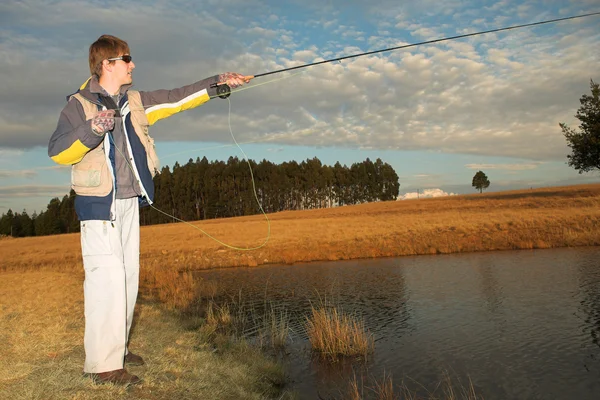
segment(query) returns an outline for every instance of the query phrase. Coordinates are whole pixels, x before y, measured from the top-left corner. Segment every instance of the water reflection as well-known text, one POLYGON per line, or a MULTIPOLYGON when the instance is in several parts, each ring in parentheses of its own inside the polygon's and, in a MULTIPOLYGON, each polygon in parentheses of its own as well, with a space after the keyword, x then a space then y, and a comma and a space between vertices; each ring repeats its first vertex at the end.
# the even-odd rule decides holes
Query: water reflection
POLYGON ((289 347, 288 371, 295 387, 309 399, 335 397, 347 389, 347 381, 354 376, 382 377, 384 373, 392 374, 398 384, 404 379, 416 382, 423 388, 423 395, 441 382, 445 370, 465 383, 470 378, 478 391, 485 399, 600 399, 600 254, 600 247, 590 248, 541 250, 412 257, 209 271, 201 273, 202 278, 217 281, 227 293, 235 295, 241 290, 244 301, 259 308, 270 302, 288 310, 293 320, 294 337, 289 347), (368 363, 361 365, 340 364, 332 368, 311 357, 303 326, 311 306, 321 298, 331 299, 347 311, 362 317, 376 340, 375 353, 368 363))
POLYGON ((478 266, 477 270, 480 280, 481 294, 484 299, 485 297, 485 303, 490 314, 502 314, 502 309, 501 309, 503 297, 502 289, 495 274, 495 269, 488 264, 478 266))
POLYGON ((289 311, 292 321, 293 333, 305 339, 304 321, 312 306, 324 302, 331 303, 364 320, 367 328, 374 334, 375 339, 399 332, 409 332, 410 311, 407 307, 408 295, 402 269, 394 265, 384 265, 379 261, 349 261, 342 263, 343 273, 340 269, 340 263, 326 265, 316 263, 300 265, 235 269, 235 274, 230 270, 207 271, 200 274, 205 280, 216 280, 227 298, 240 296, 248 307, 260 311, 271 304, 289 311))
POLYGON ((600 378, 600 367, 599 363, 600 355, 600 261, 597 259, 590 259, 583 257, 577 264, 577 270, 580 292, 580 304, 578 308, 577 315, 582 319, 581 328, 585 335, 590 337, 592 346, 589 346, 589 353, 586 358, 584 364, 584 368, 589 372, 600 378))

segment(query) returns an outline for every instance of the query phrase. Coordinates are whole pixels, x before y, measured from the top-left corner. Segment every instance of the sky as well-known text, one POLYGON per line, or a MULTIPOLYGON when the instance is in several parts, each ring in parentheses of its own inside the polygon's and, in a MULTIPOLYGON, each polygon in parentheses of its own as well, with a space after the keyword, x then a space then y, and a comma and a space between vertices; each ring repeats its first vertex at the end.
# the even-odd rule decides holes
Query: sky
MULTIPOLYGON (((567 165, 568 145, 559 126, 560 121, 578 129, 579 122, 575 117, 581 95, 590 93, 590 80, 600 81, 600 15, 585 18, 385 52, 257 78, 227 100, 216 98, 201 106, 159 122, 151 129, 163 167, 206 156, 211 162, 235 156, 278 163, 317 157, 326 165, 355 163, 380 158, 391 165, 399 176, 401 199, 427 195, 477 193, 470 183, 477 170, 482 170, 492 183, 487 191, 495 191, 600 182, 600 171, 581 174, 567 165)), ((67 97, 89 77, 88 49, 101 34, 113 34, 127 41, 136 66, 133 76, 135 90, 173 89, 227 71, 253 75, 324 60, 457 35, 600 11, 600 0, 535 0, 529 1, 413 0, 306 0, 298 1, 252 0, 162 1, 2 0, 0 10, 0 211, 43 211, 52 197, 62 197, 69 192, 70 168, 56 165, 47 157, 47 146, 67 97)))

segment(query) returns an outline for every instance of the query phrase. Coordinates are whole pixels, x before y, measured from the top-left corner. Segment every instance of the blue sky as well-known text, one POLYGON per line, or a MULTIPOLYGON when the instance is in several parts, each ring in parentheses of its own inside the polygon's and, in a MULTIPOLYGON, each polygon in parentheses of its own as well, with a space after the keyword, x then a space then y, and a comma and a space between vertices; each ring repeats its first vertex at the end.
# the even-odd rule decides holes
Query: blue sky
MULTIPOLYGON (((246 89, 231 96, 231 126, 236 139, 250 159, 280 162, 318 157, 325 164, 361 162, 368 157, 389 162, 400 176, 401 195, 408 198, 415 193, 475 193, 470 180, 480 168, 491 179, 490 191, 582 183, 600 182, 600 172, 581 174, 565 165, 569 149, 558 125, 560 121, 577 128, 576 112, 581 95, 589 93, 590 78, 599 81, 600 16, 377 54, 255 79, 246 89)), ((128 41, 136 64, 133 81, 138 91, 178 87, 228 70, 251 75, 332 58, 482 30, 600 11, 598 0, 470 1, 333 0, 273 1, 250 0, 170 1, 7 1, 0 3, 0 212, 43 210, 52 197, 68 194, 70 169, 53 165, 45 149, 66 99, 88 77, 87 54, 89 45, 102 34, 110 33, 128 41)), ((216 98, 205 105, 158 123, 152 130, 163 166, 206 156, 210 160, 225 160, 231 155, 243 156, 234 144, 228 128, 229 103, 216 98)))

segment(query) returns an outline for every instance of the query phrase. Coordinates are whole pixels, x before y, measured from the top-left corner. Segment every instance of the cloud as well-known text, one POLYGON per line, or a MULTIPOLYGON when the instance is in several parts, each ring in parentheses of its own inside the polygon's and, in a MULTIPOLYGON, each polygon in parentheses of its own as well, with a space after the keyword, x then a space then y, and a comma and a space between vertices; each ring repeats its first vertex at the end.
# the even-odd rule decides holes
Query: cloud
POLYGON ((17 170, 0 170, 0 178, 34 178, 38 176, 40 171, 46 171, 65 170, 71 167, 60 165, 44 167, 38 167, 29 169, 17 170))
POLYGON ((531 163, 509 164, 466 164, 465 167, 469 169, 476 170, 501 170, 514 171, 531 170, 536 169, 544 163, 536 162, 531 163))
POLYGON ((406 200, 424 198, 431 198, 451 196, 457 195, 454 193, 448 193, 438 188, 434 188, 432 189, 426 189, 421 192, 413 192, 407 193, 398 197, 398 200, 406 200))
POLYGON ((0 198, 21 198, 42 197, 44 198, 61 197, 69 193, 69 187, 62 185, 19 185, 15 186, 0 186, 0 198))
POLYGON ((3 178, 12 178, 16 177, 33 178, 37 176, 39 174, 34 170, 15 170, 17 171, 9 170, 0 170, 0 179, 3 178))
MULTIPOLYGON (((276 144, 341 147, 361 149, 423 150, 538 160, 563 160, 569 149, 557 123, 573 124, 580 97, 589 90, 590 75, 596 73, 600 51, 600 25, 592 18, 554 25, 551 29, 527 29, 361 57, 256 79, 251 88, 231 95, 231 116, 228 103, 218 98, 197 110, 189 111, 153 127, 153 136, 160 141, 222 141, 229 138, 229 117, 236 138, 248 142, 268 139, 276 144)), ((293 4, 295 13, 276 3, 260 1, 218 3, 146 2, 131 1, 112 6, 96 3, 27 0, 0 4, 0 80, 6 85, 0 93, 0 142, 3 149, 26 149, 47 144, 67 94, 72 93, 87 76, 87 49, 91 41, 106 31, 128 39, 137 65, 134 77, 136 89, 149 90, 179 86, 228 70, 254 74, 300 65, 322 57, 337 57, 366 51, 365 45, 378 48, 412 42, 413 37, 444 37, 474 26, 489 28, 558 15, 558 10, 549 9, 543 14, 542 4, 533 3, 529 10, 504 1, 492 4, 489 9, 474 7, 475 1, 426 1, 404 4, 389 0, 380 0, 372 3, 331 1, 323 12, 316 13, 323 1, 310 0, 293 4), (362 17, 325 27, 313 24, 306 31, 306 19, 341 21, 339 5, 347 6, 362 17)), ((575 2, 562 8, 572 15, 590 9, 593 3, 575 2)))
POLYGON ((20 149, 4 148, 0 148, 0 161, 4 161, 8 158, 14 157, 18 157, 23 155, 24 151, 20 149))

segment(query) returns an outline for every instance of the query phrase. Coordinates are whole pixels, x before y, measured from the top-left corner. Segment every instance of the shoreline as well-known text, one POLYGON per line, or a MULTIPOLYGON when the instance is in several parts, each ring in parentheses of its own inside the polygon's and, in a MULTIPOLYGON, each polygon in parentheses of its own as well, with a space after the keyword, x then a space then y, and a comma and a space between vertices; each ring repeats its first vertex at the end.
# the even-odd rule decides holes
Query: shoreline
MULTIPOLYGON (((429 199, 374 203, 330 209, 283 212, 269 215, 271 236, 267 245, 257 250, 245 252, 229 250, 182 223, 142 227, 140 294, 135 328, 132 332, 132 350, 154 361, 139 374, 147 382, 138 390, 92 384, 80 376, 83 359, 83 272, 78 234, 0 240, 0 340, 7 344, 0 349, 0 393, 9 398, 36 398, 70 396, 85 399, 121 396, 167 399, 185 393, 203 397, 218 396, 242 398, 294 398, 294 394, 285 392, 282 368, 257 350, 224 335, 218 336, 216 346, 200 334, 207 320, 199 313, 192 327, 177 316, 194 306, 199 294, 208 298, 216 288, 204 287, 193 278, 193 270, 358 259, 505 250, 600 246, 600 184, 593 185, 429 199), (237 385, 224 385, 218 374, 231 377, 237 385)), ((260 216, 193 222, 212 235, 242 247, 253 247, 263 241, 267 231, 266 221, 260 216)))
MULTIPOLYGON (((600 184, 579 186, 401 201, 371 203, 327 209, 279 212, 269 215, 270 237, 265 246, 253 251, 241 251, 228 249, 190 226, 180 223, 146 226, 141 228, 141 268, 151 269, 166 265, 179 271, 242 266, 249 267, 266 264, 290 264, 303 262, 403 256, 408 255, 461 253, 465 252, 588 246, 600 246, 600 184)), ((79 233, 61 235, 0 240, 0 251, 5 255, 0 262, 0 271, 41 269, 52 270, 79 270, 81 266, 79 233)), ((196 226, 225 243, 244 248, 256 247, 266 240, 269 226, 263 215, 191 222, 196 226)))

